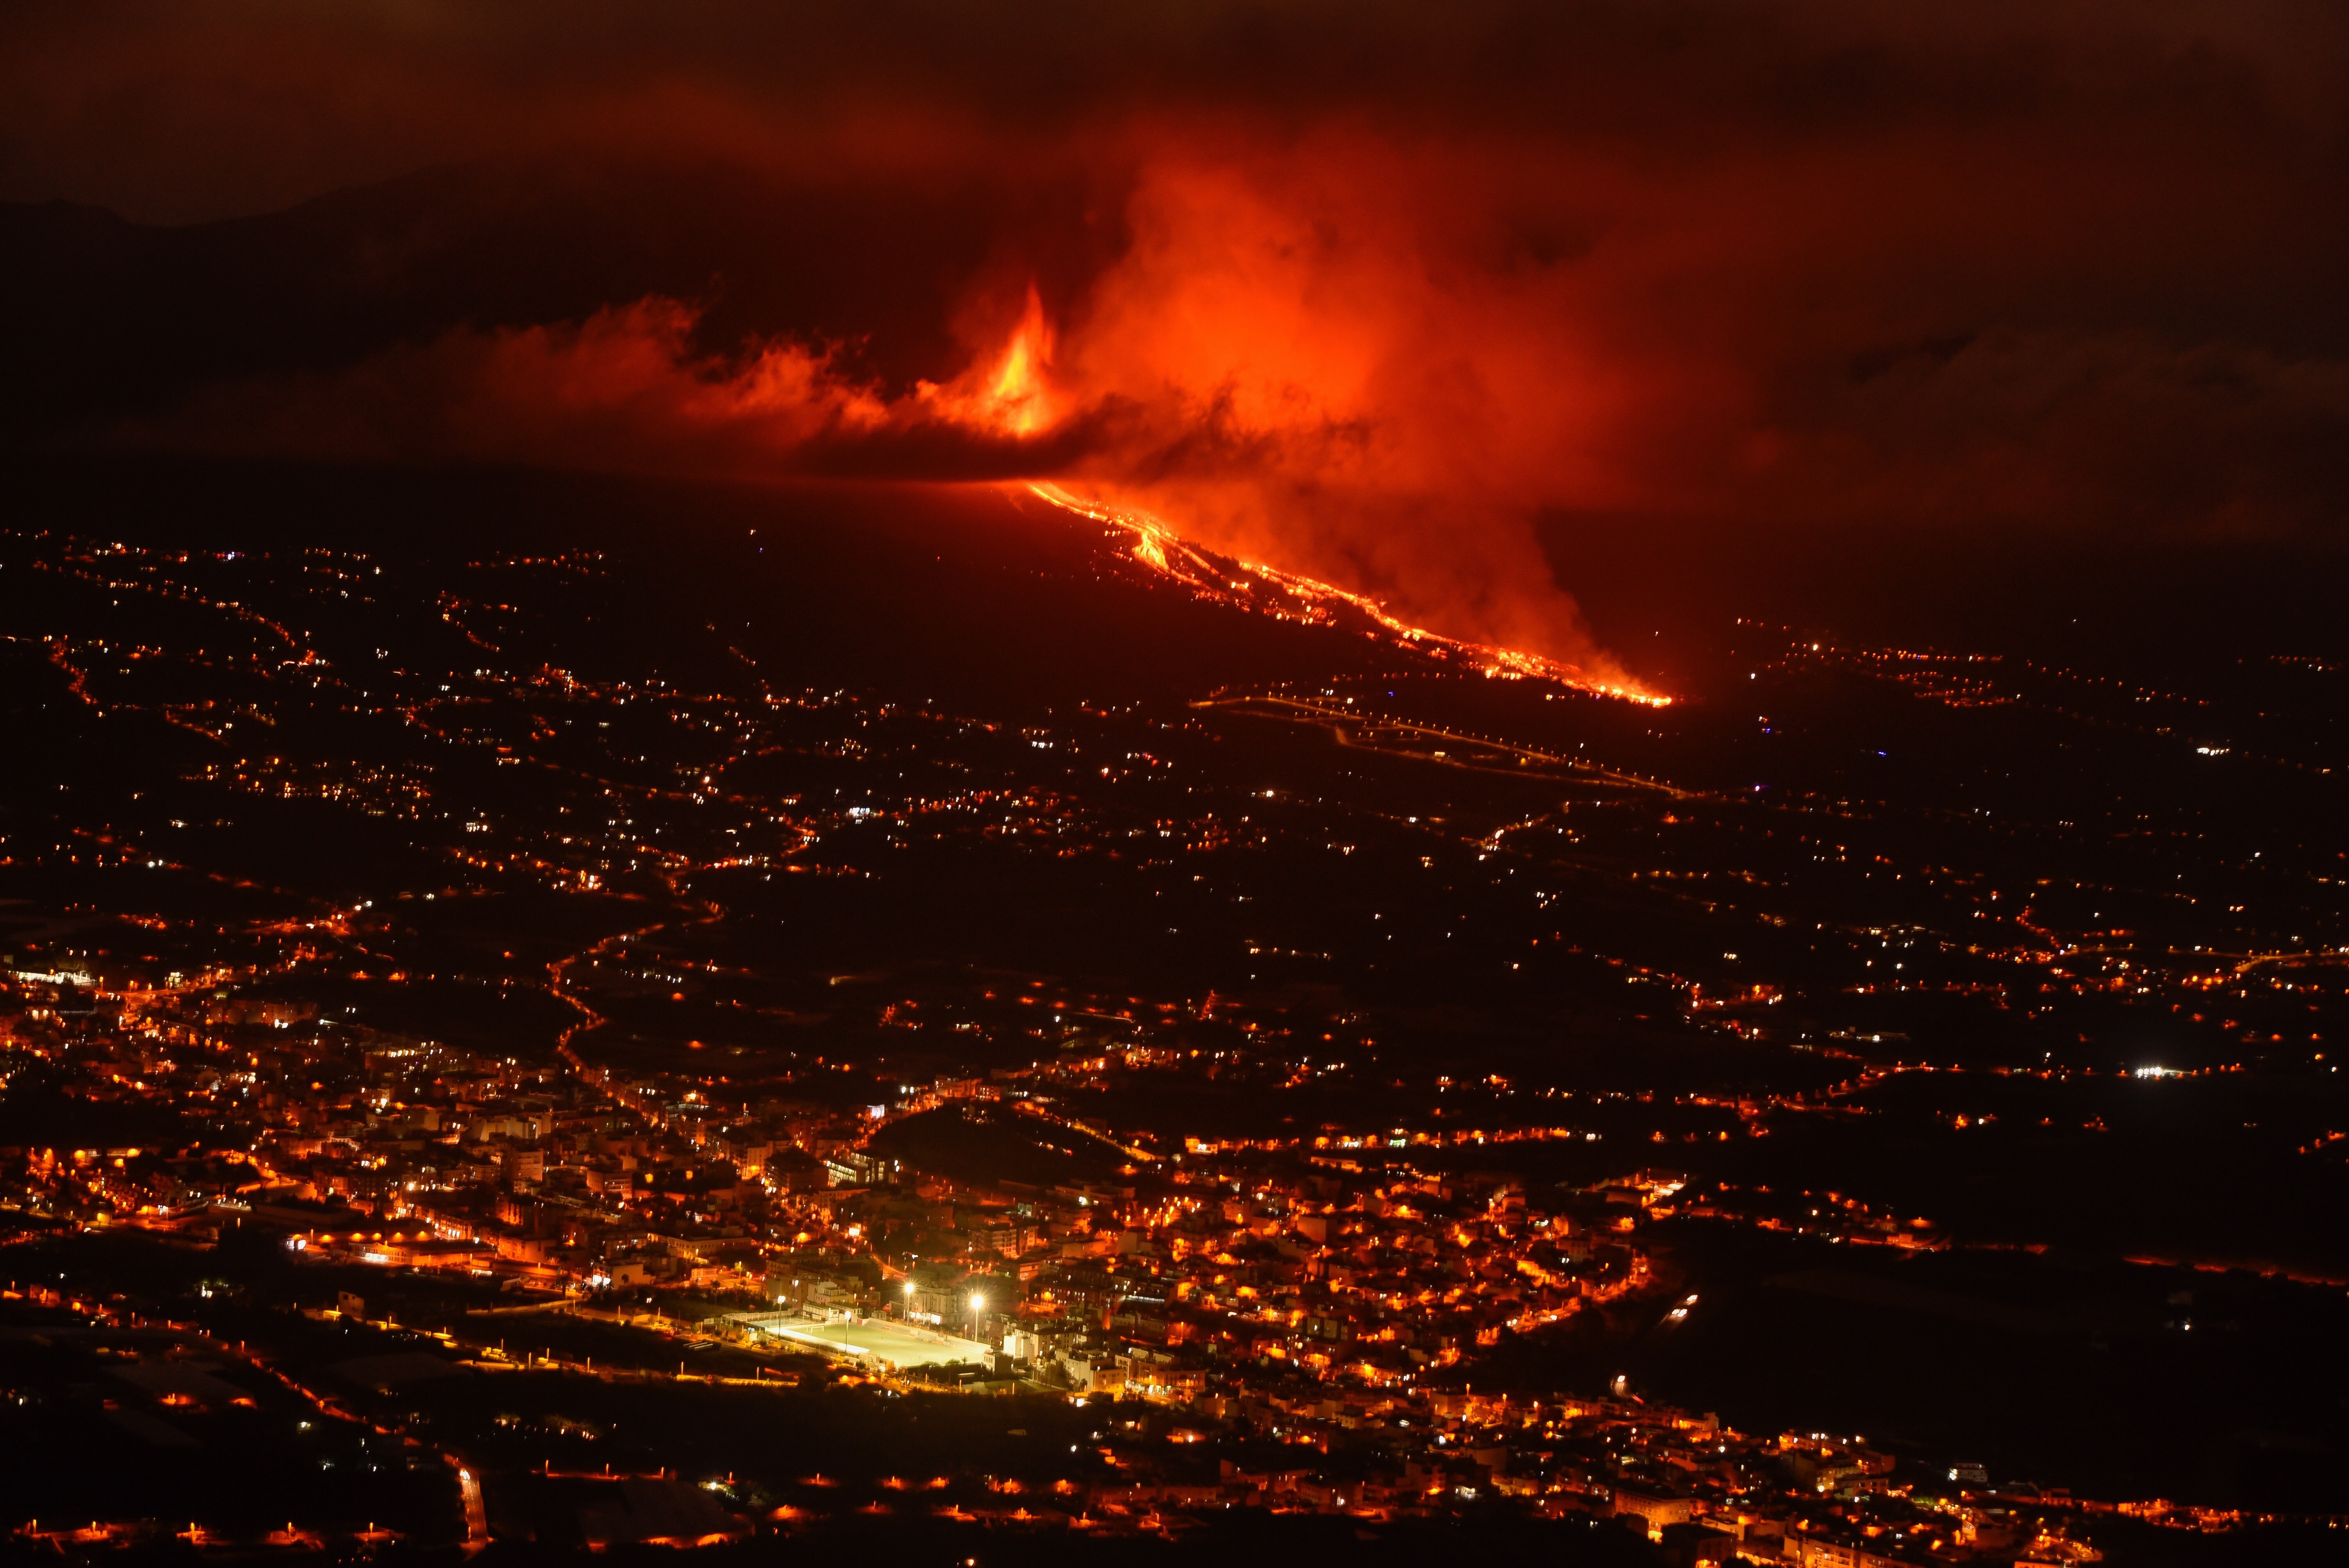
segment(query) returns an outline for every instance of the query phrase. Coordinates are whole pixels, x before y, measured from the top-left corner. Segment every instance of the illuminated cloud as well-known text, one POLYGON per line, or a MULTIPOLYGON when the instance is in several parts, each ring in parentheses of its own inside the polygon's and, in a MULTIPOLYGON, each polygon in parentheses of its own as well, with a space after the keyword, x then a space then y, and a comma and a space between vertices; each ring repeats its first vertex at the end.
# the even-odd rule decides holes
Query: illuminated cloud
MULTIPOLYGON (((1996 524, 2292 533, 2349 513, 2349 191, 2343 188, 2344 18, 2295 5, 1281 5, 811 8, 359 5, 319 12, 243 0, 203 12, 136 4, 16 17, 0 44, 0 183, 24 196, 69 195, 165 218, 249 211, 438 160, 488 160, 516 170, 617 160, 647 190, 685 168, 746 170, 723 206, 846 211, 810 193, 858 190, 856 214, 770 245, 712 240, 706 269, 647 267, 555 287, 417 319, 331 364, 247 365, 143 426, 181 442, 378 456, 949 480, 1045 478, 1156 512, 1217 546, 1379 594, 1441 629, 1585 660, 1597 657, 1551 563, 1571 579, 1572 531, 1537 539, 1537 518, 1689 519, 1748 531, 1823 521, 1925 531, 1996 524), (798 277, 808 249, 888 260, 898 304, 759 288, 760 273, 798 277)), ((445 238, 420 218, 356 252, 388 278, 445 238)))

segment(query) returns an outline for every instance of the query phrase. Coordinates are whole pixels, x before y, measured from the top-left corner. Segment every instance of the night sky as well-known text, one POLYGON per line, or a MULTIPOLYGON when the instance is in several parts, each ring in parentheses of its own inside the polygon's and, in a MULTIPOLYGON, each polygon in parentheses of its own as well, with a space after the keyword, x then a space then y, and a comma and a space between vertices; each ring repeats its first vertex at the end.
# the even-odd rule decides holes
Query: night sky
POLYGON ((377 4, 312 7, 16 6, 0 33, 0 197, 87 204, 160 232, 60 209, 13 209, 19 415, 48 438, 277 455, 508 461, 646 472, 1068 480, 1226 548, 1374 592, 1442 629, 1613 670, 1630 621, 1671 613, 1673 581, 1801 575, 1855 549, 1912 578, 1949 554, 2333 548, 2349 494, 2349 221, 2340 13, 2295 5, 828 6, 377 4))

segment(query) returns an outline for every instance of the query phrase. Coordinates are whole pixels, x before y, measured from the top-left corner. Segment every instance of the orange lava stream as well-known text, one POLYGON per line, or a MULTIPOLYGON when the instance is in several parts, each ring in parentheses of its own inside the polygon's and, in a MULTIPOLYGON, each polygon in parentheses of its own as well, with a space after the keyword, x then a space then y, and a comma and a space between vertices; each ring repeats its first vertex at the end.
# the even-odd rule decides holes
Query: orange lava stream
POLYGON ((1671 698, 1628 686, 1591 681, 1573 667, 1532 653, 1467 642, 1409 624, 1392 614, 1377 600, 1318 581, 1257 562, 1220 561, 1178 536, 1161 520, 1145 511, 1087 500, 1053 483, 1037 482, 1027 485, 1029 492, 1051 505, 1133 534, 1134 557, 1150 567, 1209 594, 1247 593, 1252 584, 1231 580, 1231 566, 1300 602, 1302 618, 1321 623, 1335 620, 1339 605, 1361 614, 1401 641, 1420 649, 1448 655, 1492 677, 1542 678, 1584 691, 1660 707, 1669 706, 1671 698))

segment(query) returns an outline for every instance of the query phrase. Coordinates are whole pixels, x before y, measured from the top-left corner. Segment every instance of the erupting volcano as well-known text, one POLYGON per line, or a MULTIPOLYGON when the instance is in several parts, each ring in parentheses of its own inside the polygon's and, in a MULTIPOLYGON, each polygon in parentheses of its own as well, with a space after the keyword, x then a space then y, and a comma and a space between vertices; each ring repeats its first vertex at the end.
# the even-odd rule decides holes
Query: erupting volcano
MULTIPOLYGON (((1146 510, 1088 498, 1049 478, 1025 481, 1023 491, 1052 506, 1128 533, 1133 559, 1206 597, 1257 613, 1360 632, 1464 669, 1497 677, 1546 679, 1586 691, 1660 707, 1671 700, 1624 676, 1603 656, 1585 665, 1524 649, 1454 637, 1403 620, 1377 597, 1183 538, 1166 521, 1146 510)), ((1032 283, 1018 326, 991 368, 982 364, 950 388, 923 383, 916 391, 921 407, 951 421, 1022 442, 1048 440, 1069 414, 1071 399, 1055 392, 1050 377, 1056 339, 1032 283)))

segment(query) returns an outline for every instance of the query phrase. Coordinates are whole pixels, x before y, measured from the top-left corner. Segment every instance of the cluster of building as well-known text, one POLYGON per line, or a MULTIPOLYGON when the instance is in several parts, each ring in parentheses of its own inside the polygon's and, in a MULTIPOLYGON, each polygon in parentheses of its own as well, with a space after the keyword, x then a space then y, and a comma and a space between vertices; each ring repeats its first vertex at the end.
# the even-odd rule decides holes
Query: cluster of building
POLYGON ((722 1099, 705 1077, 620 1074, 569 1056, 550 1065, 496 1058, 323 1017, 310 1003, 259 997, 206 976, 137 978, 18 968, 0 1006, 9 1074, 83 1109, 59 1126, 147 1128, 150 1132, 26 1142, 9 1151, 14 1188, 0 1202, 63 1222, 209 1232, 251 1222, 285 1230, 295 1246, 368 1263, 459 1269, 566 1290, 681 1287, 757 1295, 771 1306, 889 1316, 1034 1348, 1014 1358, 1088 1390, 1117 1380, 1097 1340, 1152 1347, 1145 1368, 1222 1358, 1381 1386, 1404 1384, 1504 1329, 1550 1321, 1644 1282, 1645 1264, 1630 1242, 1640 1215, 1678 1189, 1670 1175, 1642 1172, 1586 1195, 1572 1212, 1534 1212, 1510 1176, 1426 1177, 1369 1169, 1343 1147, 1265 1151, 1197 1144, 1168 1160, 1102 1141, 1123 1165, 1093 1182, 973 1184, 907 1167, 878 1151, 873 1136, 905 1117, 940 1111, 1028 1120, 1045 1137, 1101 1140, 1018 1071, 899 1089, 883 1105, 782 1096, 722 1099))
POLYGON ((1168 1443, 1121 1451, 1118 1479, 1086 1505, 1140 1517, 1248 1504, 1392 1517, 1504 1498, 1547 1513, 1613 1516, 1689 1560, 1838 1564, 2093 1560, 2061 1527, 2064 1500, 1993 1501, 1979 1477, 1919 1494, 1878 1451, 1809 1433, 1759 1439, 1631 1397, 1533 1399, 1475 1393, 1453 1368, 1479 1344, 1652 1287, 1640 1228, 1676 1204, 1680 1179, 1655 1170, 1536 1202, 1506 1173, 1433 1174, 1325 1140, 1271 1150, 1197 1143, 1162 1160, 1140 1151, 1101 1180, 1045 1184, 956 1180, 885 1155, 874 1133, 909 1113, 1027 1119, 1061 1137, 1084 1136, 1029 1073, 933 1084, 877 1107, 786 1098, 721 1103, 704 1082, 496 1059, 321 1018, 305 1004, 254 998, 200 975, 134 985, 121 976, 18 970, 0 1011, 11 1079, 45 1085, 81 1119, 179 1130, 150 1146, 89 1139, 11 1147, 4 1205, 54 1224, 210 1232, 264 1226, 295 1249, 337 1261, 462 1271, 605 1300, 664 1290, 687 1293, 727 1335, 794 1343, 895 1383, 1143 1402, 1166 1413, 1168 1443), (1210 1476, 1183 1456, 1205 1429, 1285 1457, 1276 1464, 1226 1458, 1210 1476))
POLYGON ((1164 1461, 1130 1448, 1116 1452, 1117 1480, 1091 1489, 1079 1506, 1145 1518, 1218 1508, 1264 1506, 1395 1520, 1504 1499, 1553 1519, 1612 1520, 1670 1549, 1670 1560, 1686 1563, 1789 1563, 1809 1568, 1917 1568, 1924 1563, 2071 1564, 2098 1562, 2102 1554, 2083 1537, 2083 1509, 2066 1497, 1992 1493, 1971 1465, 1971 1480, 1926 1490, 1894 1479, 1895 1460, 1856 1439, 1795 1431, 1763 1439, 1729 1430, 1715 1418, 1622 1398, 1532 1398, 1457 1390, 1408 1394, 1356 1390, 1322 1396, 1269 1392, 1243 1398, 1224 1415, 1225 1423, 1285 1440, 1293 1458, 1257 1465, 1222 1458, 1211 1478, 1181 1460, 1185 1429, 1175 1428, 1164 1461))

